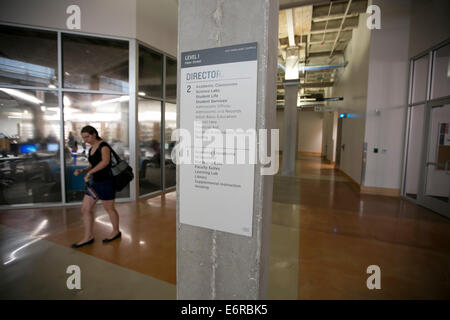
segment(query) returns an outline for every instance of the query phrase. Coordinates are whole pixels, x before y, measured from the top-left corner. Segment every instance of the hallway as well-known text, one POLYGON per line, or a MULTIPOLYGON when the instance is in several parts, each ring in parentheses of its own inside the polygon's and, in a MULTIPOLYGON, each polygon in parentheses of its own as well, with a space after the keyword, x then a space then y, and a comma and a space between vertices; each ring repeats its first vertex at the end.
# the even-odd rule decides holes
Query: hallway
MULTIPOLYGON (((274 183, 273 212, 272 224, 274 231, 281 228, 272 238, 271 245, 286 249, 286 244, 296 240, 297 252, 290 251, 293 263, 297 262, 298 272, 297 290, 299 299, 450 299, 450 221, 426 209, 399 198, 359 194, 353 184, 341 173, 317 157, 302 157, 296 164, 296 177, 285 177, 277 176, 274 183), (370 274, 365 273, 369 265, 378 265, 381 270, 381 290, 367 290, 366 281, 370 274), (290 240, 287 233, 289 229, 290 240)), ((286 278, 285 286, 289 283, 286 278)))
MULTIPOLYGON (((274 185, 268 299, 450 299, 450 221, 408 201, 390 197, 361 195, 345 176, 318 157, 303 157, 296 163, 296 177, 275 176, 274 185), (381 290, 368 290, 366 286, 367 275, 366 270, 369 265, 378 265, 381 269, 381 290)), ((176 263, 176 193, 172 193, 140 201, 136 204, 118 203, 123 237, 118 241, 103 245, 101 240, 109 234, 110 228, 108 217, 102 206, 96 206, 95 244, 76 250, 69 248, 82 234, 80 207, 3 210, 0 214, 0 246, 2 262, 0 269, 0 299, 176 299, 176 263), (82 274, 82 290, 68 290, 66 268, 74 264, 80 266, 82 274)))

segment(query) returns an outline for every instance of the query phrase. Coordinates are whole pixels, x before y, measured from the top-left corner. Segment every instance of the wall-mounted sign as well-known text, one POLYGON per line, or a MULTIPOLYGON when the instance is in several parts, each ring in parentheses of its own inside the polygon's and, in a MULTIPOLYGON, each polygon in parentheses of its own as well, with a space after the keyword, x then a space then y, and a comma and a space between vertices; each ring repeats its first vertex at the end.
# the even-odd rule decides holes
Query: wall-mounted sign
POLYGON ((193 139, 202 140, 202 144, 193 144, 192 148, 194 157, 192 164, 180 164, 180 179, 179 183, 180 201, 180 222, 186 224, 243 235, 252 236, 253 196, 255 164, 234 164, 206 161, 212 155, 237 152, 234 148, 205 145, 203 140, 206 130, 214 129, 224 134, 227 129, 235 130, 240 129, 244 131, 256 128, 257 62, 257 42, 239 45, 187 52, 181 53, 180 116, 180 128, 189 131, 193 139))
POLYGON ((324 110, 325 109, 321 106, 314 106, 314 111, 317 112, 323 112, 324 110))
POLYGON ((437 157, 438 165, 436 168, 438 170, 446 170, 446 166, 450 161, 450 123, 439 123, 439 134, 438 153, 437 157))
POLYGON ((81 30, 81 10, 79 6, 77 5, 71 5, 67 7, 66 12, 66 13, 70 15, 67 19, 66 21, 66 25, 68 29, 73 30, 81 30))
POLYGON ((440 129, 439 136, 439 145, 442 146, 450 146, 450 133, 449 129, 450 125, 449 123, 440 123, 439 131, 440 129))

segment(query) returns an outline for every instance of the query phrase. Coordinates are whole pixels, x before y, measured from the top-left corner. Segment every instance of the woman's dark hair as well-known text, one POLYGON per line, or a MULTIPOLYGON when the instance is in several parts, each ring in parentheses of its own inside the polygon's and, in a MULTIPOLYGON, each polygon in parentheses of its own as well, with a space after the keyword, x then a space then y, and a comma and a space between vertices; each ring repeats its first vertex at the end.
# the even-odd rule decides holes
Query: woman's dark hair
POLYGON ((99 135, 97 130, 93 127, 89 125, 86 126, 81 129, 81 133, 87 133, 91 135, 95 135, 97 140, 102 140, 102 139, 99 135))

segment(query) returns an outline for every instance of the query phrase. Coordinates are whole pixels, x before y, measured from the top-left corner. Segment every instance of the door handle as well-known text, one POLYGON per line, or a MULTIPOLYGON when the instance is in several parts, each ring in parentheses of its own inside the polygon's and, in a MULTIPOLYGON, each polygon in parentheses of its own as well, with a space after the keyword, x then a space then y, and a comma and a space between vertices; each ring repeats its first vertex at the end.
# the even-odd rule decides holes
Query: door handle
POLYGON ((344 143, 341 147, 344 152, 345 150, 345 145, 344 143))
POLYGON ((450 160, 448 160, 444 163, 428 162, 426 164, 427 167, 431 165, 433 165, 437 167, 437 168, 441 168, 444 169, 445 173, 449 175, 450 175, 449 166, 449 164, 450 160))

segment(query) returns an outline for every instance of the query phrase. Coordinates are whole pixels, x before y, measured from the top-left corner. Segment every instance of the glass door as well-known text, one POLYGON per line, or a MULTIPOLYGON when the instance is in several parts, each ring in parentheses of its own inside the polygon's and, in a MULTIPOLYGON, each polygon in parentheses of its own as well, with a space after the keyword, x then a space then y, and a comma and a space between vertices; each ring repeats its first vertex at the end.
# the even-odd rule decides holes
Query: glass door
POLYGON ((449 200, 450 192, 450 99, 446 99, 440 106, 435 103, 427 105, 425 124, 425 131, 426 135, 424 141, 424 153, 422 157, 422 169, 419 188, 418 203, 445 216, 450 218, 450 204, 449 200))

